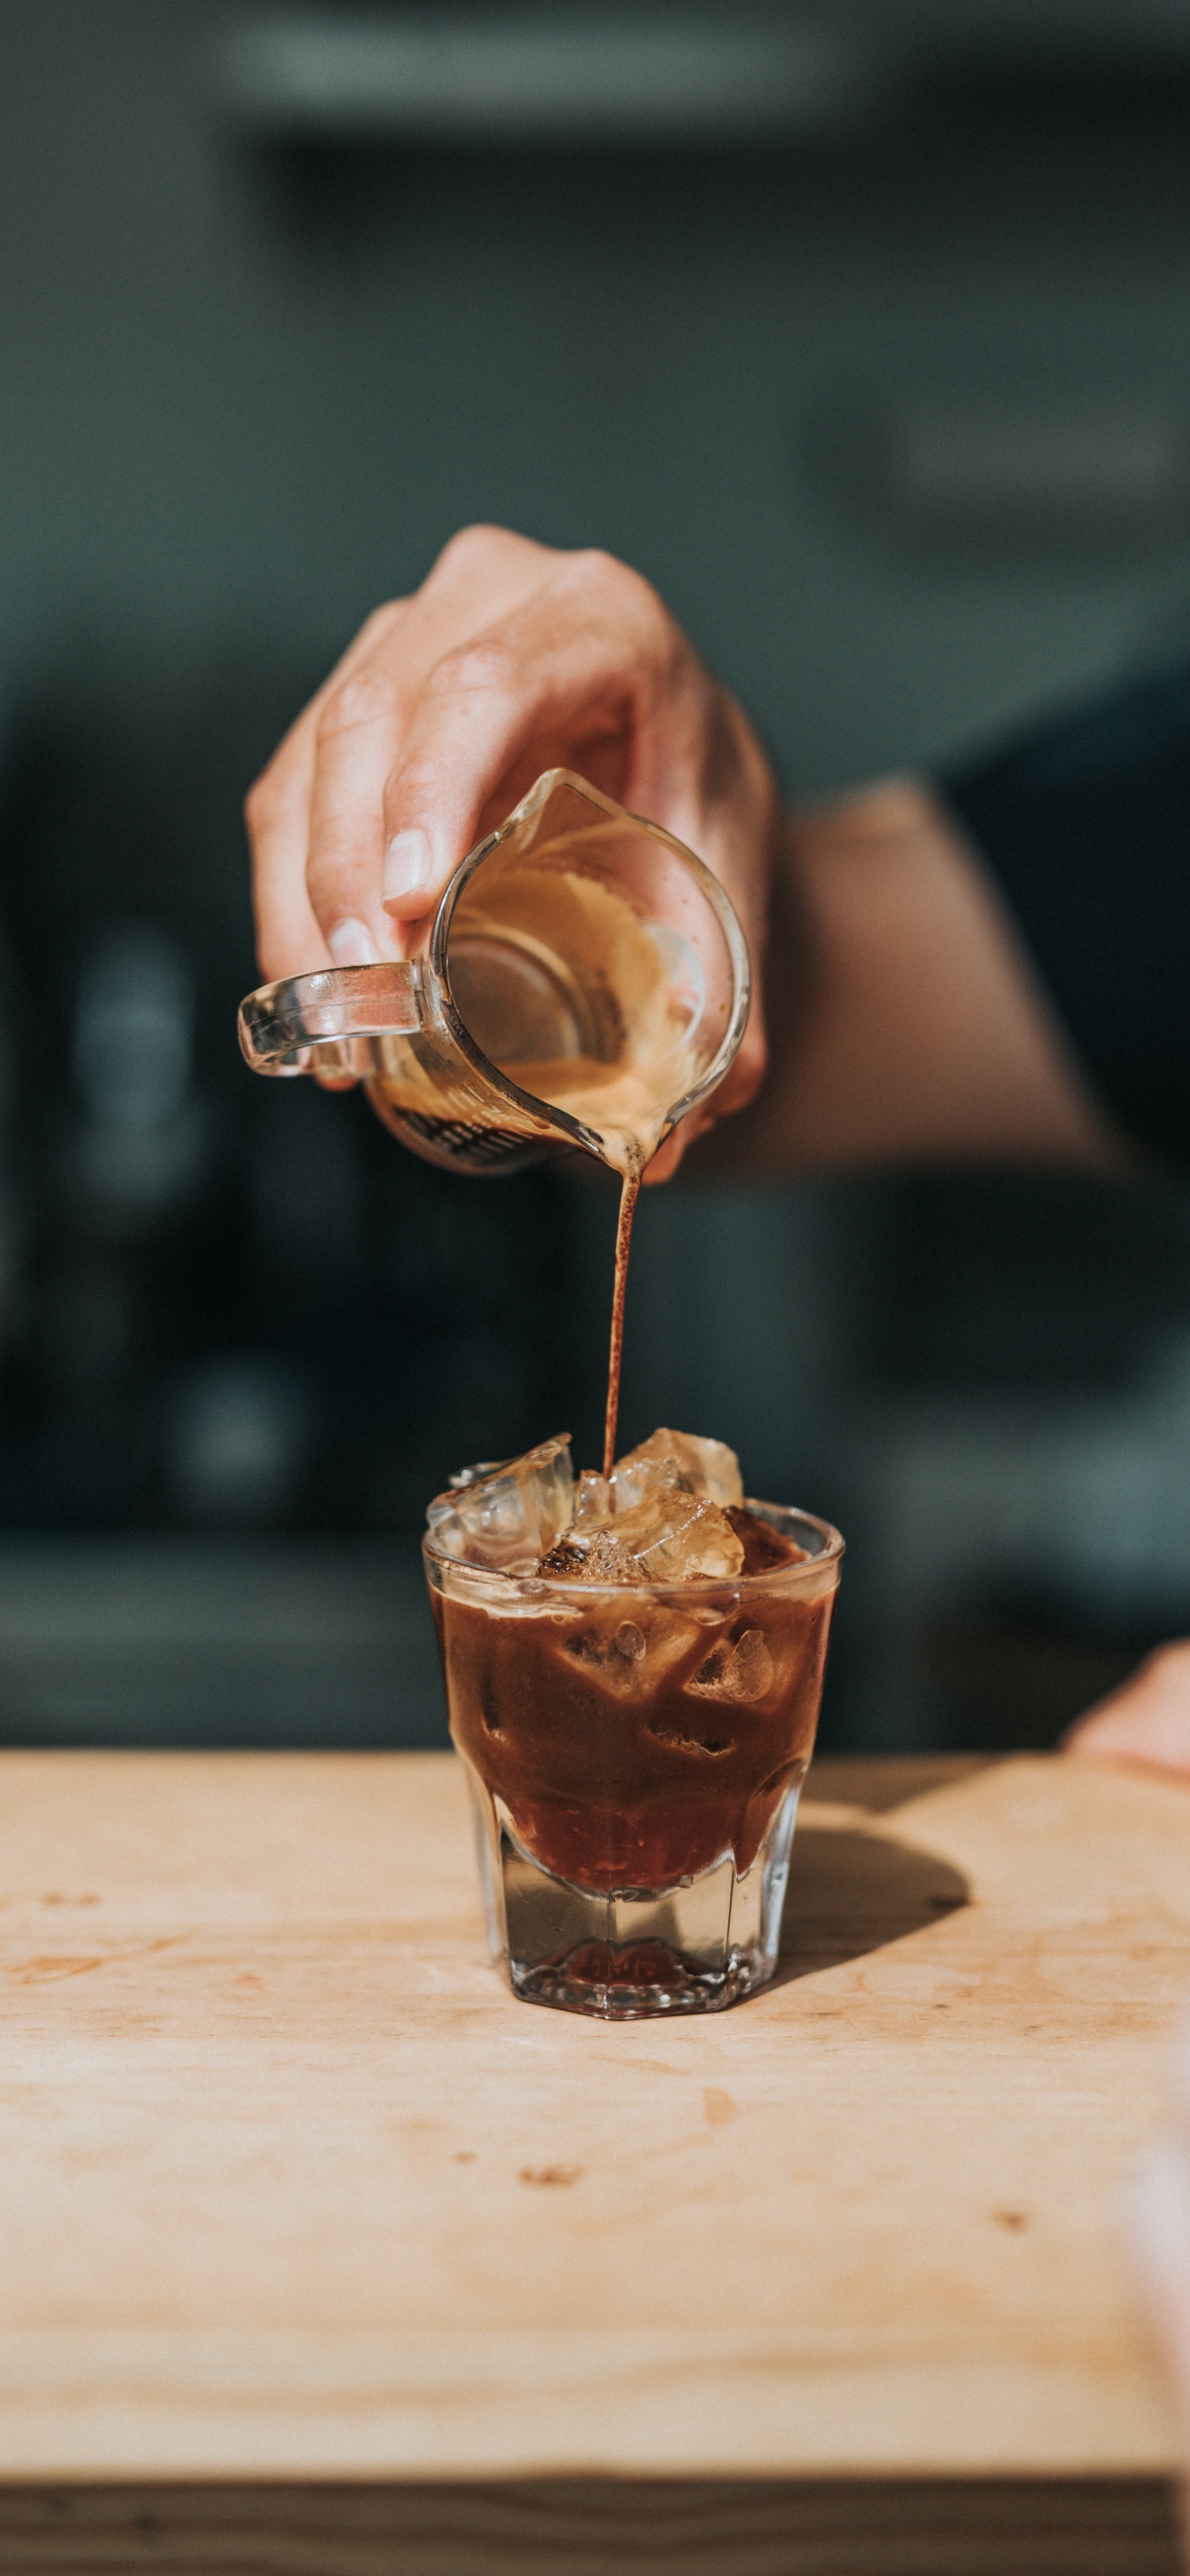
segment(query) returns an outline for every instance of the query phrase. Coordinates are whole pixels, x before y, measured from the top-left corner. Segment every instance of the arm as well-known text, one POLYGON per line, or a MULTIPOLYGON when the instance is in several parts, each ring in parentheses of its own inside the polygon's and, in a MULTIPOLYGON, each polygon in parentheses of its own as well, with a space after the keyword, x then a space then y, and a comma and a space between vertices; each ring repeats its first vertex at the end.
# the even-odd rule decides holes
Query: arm
MULTIPOLYGON (((1139 1148, 1179 1164, 1190 1160, 1190 1049, 1185 1015, 1190 963, 1190 657, 1057 714, 946 776, 940 792, 909 784, 884 787, 794 819, 793 855, 818 956, 817 984, 785 1030, 768 1125, 755 1131, 771 1162, 989 1156, 1108 1164, 1139 1148)), ((775 1019, 780 968, 770 969, 775 1019)))
MULTIPOLYGON (((787 851, 777 875, 766 972, 771 1064, 764 1091, 722 1145, 735 1166, 802 1172, 901 1160, 1026 1161, 1108 1168, 1123 1161, 1124 1147, 1087 1082, 994 885, 944 809, 924 784, 894 780, 792 819, 787 851)), ((720 1151, 713 1142, 699 1151, 705 1165, 720 1151)))

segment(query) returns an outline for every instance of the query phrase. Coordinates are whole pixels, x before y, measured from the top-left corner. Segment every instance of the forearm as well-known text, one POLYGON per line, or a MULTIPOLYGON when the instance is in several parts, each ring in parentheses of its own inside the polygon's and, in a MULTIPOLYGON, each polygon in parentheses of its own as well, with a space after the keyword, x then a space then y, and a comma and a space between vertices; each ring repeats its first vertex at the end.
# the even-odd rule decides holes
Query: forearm
POLYGON ((905 1161, 1013 1161, 1109 1168, 1125 1159, 1125 1149, 1090 1090, 1017 935, 973 854, 925 786, 898 779, 792 818, 786 873, 777 891, 765 976, 772 1062, 761 1099, 722 1134, 719 1162, 759 1170, 810 1171, 905 1161))

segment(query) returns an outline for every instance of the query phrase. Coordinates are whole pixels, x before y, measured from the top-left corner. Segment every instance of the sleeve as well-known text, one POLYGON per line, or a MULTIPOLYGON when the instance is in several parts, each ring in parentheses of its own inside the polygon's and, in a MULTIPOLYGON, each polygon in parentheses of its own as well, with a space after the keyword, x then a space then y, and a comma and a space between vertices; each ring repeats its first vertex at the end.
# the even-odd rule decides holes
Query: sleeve
POLYGON ((977 762, 946 772, 937 783, 997 883, 1086 1069, 1119 1124, 1163 1156, 1190 1162, 1190 658, 1043 725, 977 762))

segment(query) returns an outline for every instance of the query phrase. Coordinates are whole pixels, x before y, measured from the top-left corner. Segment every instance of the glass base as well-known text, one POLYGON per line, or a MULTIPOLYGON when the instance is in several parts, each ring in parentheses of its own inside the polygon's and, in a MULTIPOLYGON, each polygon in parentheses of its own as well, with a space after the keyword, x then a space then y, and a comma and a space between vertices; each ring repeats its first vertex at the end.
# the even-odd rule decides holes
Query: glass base
POLYGON ((774 1974, 800 1782, 788 1791, 749 1870, 738 1876, 730 1851, 700 1875, 664 1891, 593 1892, 555 1877, 525 1850, 501 1801, 493 1799, 469 1770, 490 1945, 514 1992, 526 2001, 609 2020, 663 2017, 725 2009, 768 1982, 774 1974))

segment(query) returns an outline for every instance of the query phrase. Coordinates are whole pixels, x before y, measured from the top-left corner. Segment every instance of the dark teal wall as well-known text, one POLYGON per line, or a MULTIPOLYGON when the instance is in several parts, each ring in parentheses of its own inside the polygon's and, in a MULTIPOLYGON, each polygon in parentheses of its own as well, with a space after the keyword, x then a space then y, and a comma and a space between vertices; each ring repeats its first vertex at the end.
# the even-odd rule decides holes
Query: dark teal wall
POLYGON ((924 112, 891 138, 863 132, 784 164, 524 167, 440 159, 407 167, 368 214, 330 218, 309 184, 288 201, 230 148, 211 65, 225 10, 190 0, 8 0, 0 84, 0 676, 84 620, 186 649, 235 631, 313 646, 343 638, 378 595, 413 582, 455 523, 490 514, 564 543, 598 539, 645 566, 760 715, 793 775, 814 786, 939 748, 1049 688, 1074 683, 1149 632, 1182 594, 1187 569, 1177 551, 1058 562, 920 560, 832 517, 798 461, 802 423, 844 378, 877 392, 954 379, 1020 388, 1166 382, 1183 371, 1190 238, 1180 144, 1014 128, 955 129, 952 109, 924 112))

